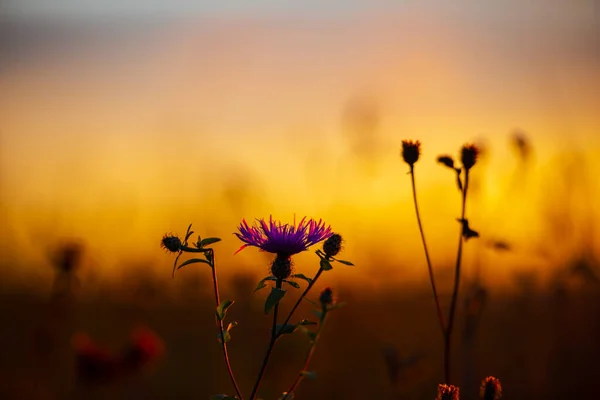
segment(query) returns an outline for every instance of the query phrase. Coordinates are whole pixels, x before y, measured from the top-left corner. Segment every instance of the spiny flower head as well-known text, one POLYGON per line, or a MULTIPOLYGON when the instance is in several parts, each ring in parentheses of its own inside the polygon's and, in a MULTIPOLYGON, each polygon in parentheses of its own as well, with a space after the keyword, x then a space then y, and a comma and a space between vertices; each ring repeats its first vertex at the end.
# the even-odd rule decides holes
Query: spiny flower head
POLYGON ((477 161, 478 156, 480 152, 479 148, 473 144, 465 144, 461 149, 461 161, 465 169, 468 170, 474 166, 477 161))
POLYGON ((404 140, 402 142, 402 156, 404 161, 412 167, 418 160, 420 155, 420 145, 421 145, 420 141, 404 140))
POLYGON ((170 234, 165 234, 162 239, 161 242, 161 247, 170 252, 175 253, 179 251, 180 251, 182 244, 181 240, 178 236, 170 234))
POLYGON ((500 380, 492 376, 487 376, 482 382, 480 390, 480 396, 482 400, 500 400, 502 396, 502 389, 501 385, 500 380))
POLYGON ((299 224, 283 224, 278 221, 274 221, 271 216, 268 222, 263 219, 257 220, 254 226, 249 226, 247 222, 243 219, 238 229, 239 233, 234 233, 241 241, 245 243, 236 253, 249 246, 258 247, 260 250, 275 254, 283 258, 288 258, 295 254, 299 253, 306 250, 311 246, 328 238, 332 235, 331 227, 326 225, 322 220, 317 221, 313 219, 302 218, 299 224))
POLYGON ((451 385, 443 384, 439 384, 438 387, 438 394, 436 400, 459 400, 459 388, 455 386, 451 385))
POLYGON ((319 297, 319 300, 323 308, 326 308, 334 303, 333 291, 331 287, 327 287, 322 290, 322 291, 319 297))
POLYGON ((337 255, 341 251, 342 245, 343 240, 341 235, 336 233, 331 235, 323 244, 323 251, 327 257, 333 257, 337 255))

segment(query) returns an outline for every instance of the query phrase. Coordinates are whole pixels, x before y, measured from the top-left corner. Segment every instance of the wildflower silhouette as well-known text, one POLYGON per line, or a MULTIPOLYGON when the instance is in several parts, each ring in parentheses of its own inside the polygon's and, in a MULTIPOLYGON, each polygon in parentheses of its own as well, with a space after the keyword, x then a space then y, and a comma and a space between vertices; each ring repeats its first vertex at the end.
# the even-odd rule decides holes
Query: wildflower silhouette
MULTIPOLYGON (((459 239, 455 269, 454 284, 449 314, 448 323, 446 327, 444 346, 444 360, 445 382, 451 382, 451 342, 455 318, 460 282, 463 241, 475 237, 479 237, 478 233, 470 228, 466 215, 466 203, 469 184, 470 171, 475 165, 477 161, 479 153, 478 147, 473 144, 466 144, 462 146, 460 153, 462 168, 455 168, 457 175, 457 182, 462 195, 462 207, 461 216, 458 220, 461 225, 459 235, 459 239), (464 185, 461 179, 461 173, 464 173, 464 185)), ((447 166, 447 162, 439 161, 450 156, 440 156, 437 160, 447 166)))
POLYGON ((500 380, 492 376, 488 376, 482 381, 480 391, 480 398, 483 400, 500 400, 502 397, 502 389, 501 385, 500 380))
MULTIPOLYGON (((255 400, 272 352, 276 342, 282 335, 293 333, 297 330, 303 330, 311 340, 311 344, 304 368, 289 389, 281 398, 291 398, 295 389, 305 376, 315 376, 305 370, 312 356, 316 342, 328 312, 341 306, 335 303, 331 289, 327 289, 320 295, 321 309, 313 312, 320 318, 318 323, 304 319, 294 324, 290 323, 292 316, 322 273, 333 268, 332 263, 337 262, 347 265, 354 265, 350 262, 335 258, 342 248, 343 237, 332 232, 331 228, 321 220, 303 218, 299 224, 284 224, 270 217, 268 222, 263 219, 258 220, 252 227, 243 219, 234 234, 244 243, 236 253, 247 247, 256 247, 260 250, 276 255, 270 267, 271 274, 261 280, 254 291, 267 287, 267 282, 275 282, 265 302, 264 310, 266 315, 273 311, 273 320, 269 343, 262 365, 249 398, 255 400), (315 251, 320 260, 320 267, 314 277, 310 278, 302 274, 292 274, 292 256, 307 250, 312 246, 323 241, 323 248, 315 251), (282 323, 278 324, 279 303, 286 293, 283 283, 297 289, 301 288, 296 279, 307 281, 308 285, 282 323), (313 332, 305 327, 317 324, 317 330, 313 332)), ((214 395, 211 400, 244 400, 234 375, 228 355, 227 343, 231 340, 231 330, 238 322, 232 321, 225 329, 224 322, 228 310, 235 302, 231 300, 221 301, 219 294, 214 251, 209 245, 221 240, 217 238, 200 239, 191 246, 187 243, 193 232, 190 225, 184 238, 180 239, 177 235, 167 234, 162 238, 161 246, 170 253, 177 254, 173 268, 173 272, 189 264, 198 263, 208 264, 211 268, 216 307, 215 318, 222 350, 227 370, 236 393, 235 397, 224 394, 214 395), (178 265, 179 258, 184 253, 200 253, 204 258, 193 258, 185 261, 178 265)))
POLYGON ((453 170, 456 175, 457 186, 461 192, 462 198, 462 208, 461 215, 458 221, 461 225, 460 230, 459 240, 452 297, 448 319, 445 323, 438 296, 429 254, 421 221, 417 200, 414 167, 420 156, 420 142, 403 140, 402 145, 402 156, 404 160, 410 167, 413 197, 417 219, 429 272, 430 280, 437 309, 439 323, 444 339, 444 362, 445 382, 450 383, 450 373, 451 341, 455 318, 457 300, 459 289, 462 254, 463 240, 479 237, 479 233, 471 228, 466 217, 466 202, 469 185, 469 178, 470 170, 476 165, 480 151, 477 146, 470 144, 463 145, 460 151, 460 160, 462 165, 460 168, 450 155, 441 155, 437 157, 437 162, 449 169, 453 170))
POLYGON ((190 247, 188 243, 189 238, 195 233, 191 229, 192 225, 190 223, 183 241, 177 236, 172 234, 168 234, 163 237, 161 243, 161 247, 172 253, 177 253, 173 268, 173 275, 176 270, 188 265, 196 263, 202 263, 206 264, 211 268, 212 276, 213 289, 216 307, 215 320, 218 332, 218 340, 220 342, 225 364, 231 381, 239 400, 243 400, 243 398, 232 369, 228 353, 227 343, 231 338, 230 330, 238 324, 234 321, 228 324, 227 328, 224 327, 224 320, 228 310, 235 302, 231 300, 221 301, 219 293, 217 275, 215 261, 214 250, 208 246, 222 240, 218 238, 207 238, 203 239, 199 236, 197 242, 192 245, 195 247, 190 247), (193 258, 181 263, 178 267, 178 261, 183 252, 200 253, 205 258, 193 258))
POLYGON ((436 400, 459 400, 459 388, 455 386, 451 385, 444 384, 440 384, 439 386, 438 384, 438 394, 436 400))
MULTIPOLYGON (((267 286, 265 281, 275 281, 275 285, 266 299, 265 308, 266 315, 273 309, 273 318, 270 341, 259 373, 249 400, 255 400, 272 352, 279 337, 283 334, 292 332, 296 329, 289 322, 292 316, 307 294, 324 271, 332 269, 331 261, 337 261, 347 265, 352 265, 352 263, 334 258, 341 250, 342 238, 339 234, 334 234, 330 227, 321 220, 302 218, 299 224, 284 224, 278 221, 274 221, 271 215, 268 223, 263 219, 258 220, 254 226, 249 226, 244 219, 238 228, 238 232, 234 234, 244 243, 236 253, 247 247, 252 246, 276 255, 271 267, 271 276, 266 277, 260 281, 255 291, 259 290, 267 286), (312 279, 300 274, 291 275, 291 256, 307 250, 311 246, 324 240, 323 250, 317 250, 316 254, 320 257, 320 268, 312 279), (277 324, 279 305, 280 300, 285 296, 287 290, 281 289, 284 282, 295 288, 300 287, 297 283, 287 279, 291 277, 305 280, 309 283, 281 325, 277 324)), ((283 396, 287 398, 292 391, 288 390, 283 396)))
POLYGON ((320 319, 316 331, 310 331, 306 330, 310 340, 311 344, 304 361, 303 367, 288 390, 284 392, 280 400, 288 400, 293 398, 294 391, 302 381, 305 378, 314 379, 316 376, 315 372, 307 370, 314 354, 317 342, 319 338, 329 312, 344 305, 344 303, 337 303, 334 297, 332 288, 326 286, 322 291, 319 297, 319 302, 321 306, 321 310, 313 310, 314 314, 320 319))
POLYGON ((438 319, 442 333, 443 335, 445 332, 445 322, 438 295, 431 261, 423 229, 418 205, 415 180, 414 165, 418 160, 420 156, 420 142, 404 140, 402 143, 402 149, 401 153, 404 160, 410 167, 410 171, 414 206, 418 225, 424 250, 432 289, 437 312, 438 319))

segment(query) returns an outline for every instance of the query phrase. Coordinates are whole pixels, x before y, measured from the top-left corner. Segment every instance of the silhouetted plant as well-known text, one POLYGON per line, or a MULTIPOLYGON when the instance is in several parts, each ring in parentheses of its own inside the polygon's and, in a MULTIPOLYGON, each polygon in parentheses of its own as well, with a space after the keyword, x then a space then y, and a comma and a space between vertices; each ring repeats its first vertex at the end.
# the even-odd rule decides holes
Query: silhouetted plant
POLYGON ((405 162, 410 166, 410 170, 413 198, 417 220, 425 254, 431 284, 439 322, 442 334, 445 334, 445 322, 438 295, 432 266, 421 221, 417 199, 414 168, 414 165, 418 160, 420 156, 420 141, 410 141, 406 140, 402 142, 402 156, 405 162))
MULTIPOLYGON (((267 221, 260 219, 251 227, 244 219, 238 227, 238 232, 234 233, 243 243, 237 253, 247 247, 255 247, 275 255, 270 268, 270 275, 260 280, 254 292, 267 287, 269 282, 274 282, 270 292, 266 299, 264 309, 265 314, 273 313, 273 319, 269 342, 261 367, 249 398, 253 400, 257 398, 259 389, 271 355, 277 341, 281 336, 301 330, 307 334, 311 344, 301 370, 287 391, 282 394, 281 399, 291 399, 295 390, 305 377, 314 378, 316 374, 308 370, 320 334, 329 312, 342 306, 342 303, 336 303, 331 287, 324 289, 319 296, 320 309, 313 311, 319 321, 315 322, 304 319, 296 323, 290 323, 292 316, 324 271, 331 270, 333 261, 352 266, 351 262, 335 258, 342 249, 343 239, 321 220, 303 218, 298 224, 283 224, 271 218, 267 221), (323 247, 315 252, 320 259, 318 272, 311 278, 299 273, 293 273, 294 266, 292 256, 307 250, 312 246, 323 241, 323 247), (297 280, 307 281, 307 286, 298 299, 282 323, 278 323, 279 303, 287 293, 284 284, 296 289, 301 288, 297 280), (308 330, 309 325, 316 325, 316 331, 308 330)), ((243 400, 243 396, 234 376, 226 345, 231 339, 231 329, 238 324, 234 320, 224 329, 224 321, 228 310, 235 302, 231 300, 221 301, 219 294, 214 250, 208 246, 221 240, 217 238, 198 239, 191 247, 187 242, 193 233, 190 225, 183 240, 176 235, 168 234, 163 237, 161 246, 169 252, 177 254, 174 264, 173 272, 187 265, 195 263, 205 263, 211 268, 216 307, 216 322, 225 364, 235 391, 235 396, 223 394, 213 395, 212 400, 243 400), (199 253, 205 258, 192 258, 178 265, 179 258, 184 253, 199 253)))
POLYGON ((492 376, 488 376, 482 381, 480 391, 480 398, 483 400, 500 400, 502 397, 502 389, 501 385, 500 380, 492 376))
POLYGON ((402 158, 410 167, 410 171, 415 211, 427 262, 432 289, 442 333, 444 337, 444 369, 445 379, 447 383, 451 382, 451 342, 455 318, 456 308, 459 290, 462 255, 463 241, 473 238, 479 237, 479 233, 471 228, 466 217, 466 203, 469 184, 470 171, 477 162, 479 151, 477 146, 470 144, 465 145, 461 148, 460 157, 461 167, 457 166, 453 158, 448 155, 437 156, 437 161, 444 166, 454 171, 456 175, 456 182, 462 196, 462 206, 461 217, 456 219, 460 224, 459 240, 455 270, 453 293, 447 323, 444 323, 444 318, 439 301, 432 267, 419 212, 417 200, 414 172, 414 166, 420 155, 420 142, 403 140, 402 145, 402 158))

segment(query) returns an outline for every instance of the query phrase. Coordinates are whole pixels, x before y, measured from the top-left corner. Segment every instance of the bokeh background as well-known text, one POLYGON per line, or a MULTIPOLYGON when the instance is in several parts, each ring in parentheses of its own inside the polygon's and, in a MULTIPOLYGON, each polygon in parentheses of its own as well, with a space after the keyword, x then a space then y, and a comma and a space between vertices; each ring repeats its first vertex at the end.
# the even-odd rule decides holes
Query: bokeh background
MULTIPOLYGON (((267 274, 270 258, 250 248, 234 256, 241 243, 232 235, 240 221, 270 216, 290 222, 305 215, 324 219, 345 237, 344 258, 354 261, 356 267, 337 267, 322 278, 349 304, 332 316, 313 363, 319 379, 302 383, 298 398, 433 398, 442 376, 442 349, 412 202, 408 169, 398 156, 402 138, 422 141, 422 157, 415 169, 422 215, 445 310, 449 304, 460 201, 452 173, 435 163, 437 154, 456 154, 464 142, 476 142, 484 151, 475 169, 467 212, 471 224, 482 236, 466 245, 455 373, 464 398, 474 398, 481 378, 493 374, 503 381, 507 398, 593 398, 600 354, 599 258, 600 126, 600 4, 597 0, 499 1, 365 1, 241 2, 78 1, 4 0, 0 3, 0 314, 0 398, 70 398, 75 382, 72 334, 82 331, 113 348, 121 347, 132 327, 144 323, 163 337, 167 352, 159 364, 135 379, 90 389, 86 398, 205 398, 230 388, 215 339, 209 270, 192 265, 171 278, 172 257, 159 248, 164 232, 183 234, 190 222, 198 234, 223 238, 216 246, 223 296, 237 300, 229 315, 240 322, 230 348, 242 388, 250 390, 266 344, 270 320, 261 313, 265 293, 251 294, 256 282, 267 274), (65 275, 57 255, 75 241, 83 251, 75 269, 65 275)), ((308 344, 299 334, 282 342, 265 379, 263 398, 275 398, 291 382, 308 344)), ((312 275, 318 266, 314 253, 296 257, 296 271, 312 275)))

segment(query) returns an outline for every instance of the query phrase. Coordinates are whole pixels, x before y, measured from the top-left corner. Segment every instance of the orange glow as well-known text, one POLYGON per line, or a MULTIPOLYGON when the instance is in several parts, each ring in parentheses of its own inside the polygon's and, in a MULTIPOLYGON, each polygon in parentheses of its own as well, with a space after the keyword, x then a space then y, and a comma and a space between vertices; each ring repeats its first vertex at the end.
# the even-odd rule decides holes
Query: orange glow
MULTIPOLYGON (((488 31, 474 20, 461 23, 443 18, 429 10, 388 18, 368 16, 358 26, 355 21, 279 23, 271 21, 215 22, 202 29, 193 24, 174 25, 151 36, 79 48, 61 47, 60 52, 36 54, 0 71, 0 164, 1 268, 14 276, 45 275, 46 247, 65 236, 85 239, 100 275, 119 278, 123 262, 148 259, 167 280, 172 259, 160 252, 159 241, 165 231, 183 234, 190 221, 200 235, 224 238, 217 251, 227 276, 236 263, 263 273, 267 262, 251 250, 232 257, 240 243, 232 234, 241 218, 274 216, 284 220, 303 215, 325 219, 346 238, 345 256, 358 266, 343 275, 379 283, 394 281, 426 281, 426 269, 413 209, 408 169, 399 156, 401 139, 420 139, 423 154, 416 167, 420 207, 435 266, 447 267, 454 256, 460 201, 452 173, 436 164, 435 157, 445 152, 455 156, 463 142, 481 142, 487 151, 473 171, 474 186, 466 212, 482 240, 467 243, 466 274, 473 274, 480 263, 484 278, 505 281, 519 268, 548 270, 589 244, 597 255, 600 248, 592 235, 600 219, 593 200, 599 198, 600 140, 598 53, 570 46, 588 39, 588 32, 576 29, 586 17, 575 13, 564 21, 533 24, 522 38, 514 32, 488 31), (527 164, 511 152, 510 140, 513 129, 524 129, 534 148, 527 164), (515 248, 506 254, 489 249, 490 240, 505 240, 515 248), (560 230, 561 219, 572 228, 560 230)), ((298 266, 315 261, 304 254, 297 261, 298 266)))

